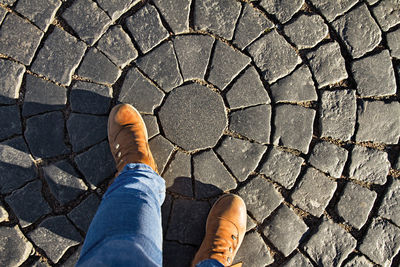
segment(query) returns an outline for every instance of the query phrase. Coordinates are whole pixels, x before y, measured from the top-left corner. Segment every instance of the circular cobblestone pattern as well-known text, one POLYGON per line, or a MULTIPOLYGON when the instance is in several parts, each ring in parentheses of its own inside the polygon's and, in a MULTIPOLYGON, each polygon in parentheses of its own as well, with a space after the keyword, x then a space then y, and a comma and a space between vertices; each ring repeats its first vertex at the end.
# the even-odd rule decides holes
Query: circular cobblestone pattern
POLYGON ((245 238, 235 260, 247 266, 400 266, 400 98, 400 3, 394 0, 295 0, 291 1, 261 0, 256 1, 226 0, 0 0, 0 266, 75 266, 84 238, 101 199, 116 171, 107 140, 107 118, 112 107, 121 102, 133 104, 142 114, 148 130, 150 147, 167 186, 167 196, 162 208, 165 266, 188 266, 202 240, 208 211, 217 197, 227 192, 241 195, 247 204, 248 223, 245 238))

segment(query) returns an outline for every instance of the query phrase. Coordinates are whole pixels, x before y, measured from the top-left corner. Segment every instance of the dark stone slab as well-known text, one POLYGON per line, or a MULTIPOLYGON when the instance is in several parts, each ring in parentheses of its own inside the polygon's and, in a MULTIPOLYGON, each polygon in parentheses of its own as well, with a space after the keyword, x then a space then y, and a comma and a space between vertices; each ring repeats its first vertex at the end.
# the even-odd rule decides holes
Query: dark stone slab
POLYGON ((170 223, 166 237, 166 239, 171 240, 176 240, 183 244, 200 245, 204 237, 205 231, 205 225, 206 221, 210 208, 208 202, 202 201, 198 201, 182 199, 176 199, 172 208, 170 223))
POLYGON ((121 70, 108 59, 105 55, 95 48, 90 48, 84 57, 82 62, 77 71, 77 74, 82 77, 96 82, 103 83, 113 84, 117 80, 121 73, 121 70))
POLYGON ((340 1, 322 0, 311 0, 312 4, 316 7, 329 22, 333 21, 336 17, 343 14, 347 11, 359 1, 355 0, 344 0, 340 1))
POLYGON ((281 205, 271 218, 268 218, 267 222, 263 231, 264 234, 267 238, 278 250, 282 252, 285 257, 289 255, 299 246, 301 238, 304 236, 308 229, 307 225, 289 208, 285 205, 281 205))
POLYGON ((397 30, 387 33, 386 36, 387 41, 391 56, 396 58, 399 59, 400 59, 400 29, 397 29, 397 30))
POLYGON ((184 196, 193 197, 192 181, 191 174, 191 156, 182 152, 177 151, 168 167, 163 174, 163 178, 165 179, 166 185, 167 190, 171 192, 177 193, 184 196))
POLYGON ((260 172, 264 174, 275 182, 276 182, 288 189, 291 189, 294 185, 299 174, 301 170, 301 166, 305 160, 292 154, 273 147, 269 153, 265 162, 261 166, 260 172))
POLYGON ((217 154, 219 155, 235 177, 240 181, 246 180, 250 172, 254 171, 266 150, 268 148, 262 145, 230 137, 226 137, 221 144, 216 150, 217 154))
POLYGON ((118 100, 124 103, 128 103, 134 106, 139 112, 153 113, 154 109, 160 105, 164 97, 164 93, 161 91, 134 68, 131 68, 128 72, 123 82, 121 90, 119 96, 118 100))
MULTIPOLYGON (((170 214, 172 208, 173 198, 171 195, 167 194, 166 195, 165 199, 161 207, 162 219, 161 217, 162 221, 163 235, 164 237, 166 234, 168 225, 170 214)), ((163 254, 165 254, 164 252, 163 254)))
POLYGON ((156 163, 158 168, 159 173, 162 173, 174 149, 174 146, 166 139, 161 135, 157 135, 149 141, 149 145, 156 163))
POLYGON ((260 106, 251 107, 241 110, 231 112, 230 116, 230 122, 229 129, 237 133, 255 141, 263 143, 269 143, 270 137, 271 105, 258 105, 260 106))
POLYGON ((166 241, 163 244, 163 266, 167 267, 186 266, 190 266, 191 263, 194 257, 197 250, 193 246, 183 245, 176 242, 166 241))
POLYGON ((301 63, 301 58, 297 55, 295 51, 275 29, 250 45, 247 50, 252 57, 254 62, 260 69, 264 78, 267 82, 272 83, 292 72, 299 63, 301 63))
POLYGON ((171 42, 166 42, 161 45, 144 56, 139 58, 136 62, 139 68, 147 75, 159 85, 165 92, 169 92, 174 88, 182 84, 183 80, 180 73, 178 64, 177 59, 174 52, 173 46, 171 42))
POLYGON ((314 84, 311 73, 309 69, 306 65, 302 65, 302 66, 293 72, 289 75, 279 80, 270 87, 271 92, 273 100, 278 103, 283 102, 296 102, 315 101, 317 100, 317 96, 314 84))
POLYGON ((70 222, 67 220, 66 216, 61 215, 48 218, 41 223, 37 228, 28 234, 29 238, 39 247, 44 250, 46 254, 53 262, 57 263, 63 255, 70 247, 78 245, 82 241, 82 237, 80 235, 70 222))
POLYGON ((337 187, 336 182, 332 181, 322 173, 313 168, 309 167, 303 177, 299 184, 295 187, 294 191, 291 197, 293 201, 293 204, 317 217, 320 217, 331 199, 337 187))
POLYGON ((359 266, 368 267, 372 267, 375 265, 369 261, 365 256, 355 256, 352 260, 348 261, 344 266, 345 267, 355 267, 359 266))
POLYGON ((0 177, 0 191, 2 194, 11 192, 11 191, 16 189, 23 185, 27 182, 34 179, 37 176, 35 164, 32 160, 27 147, 22 137, 18 137, 13 139, 5 141, 0 144, 0 173, 2 174, 0 177))
POLYGON ((86 233, 88 231, 90 224, 92 220, 95 215, 99 205, 100 205, 100 200, 98 196, 96 194, 92 193, 91 195, 84 200, 70 212, 67 215, 69 219, 71 219, 74 224, 82 231, 86 233))
MULTIPOLYGON (((100 50, 115 64, 121 68, 123 68, 133 60, 137 58, 138 53, 133 44, 128 34, 124 31, 120 25, 110 27, 108 31, 104 34, 98 42, 97 47, 100 50)), ((109 2, 108 0, 104 0, 104 2, 109 2)))
POLYGON ((93 45, 107 29, 111 23, 110 19, 104 11, 100 8, 99 8, 95 2, 88 0, 78 0, 73 2, 71 6, 66 9, 61 15, 61 16, 68 24, 78 35, 81 39, 90 45, 93 45))
POLYGON ((51 192, 54 197, 63 205, 75 199, 80 195, 85 192, 88 188, 87 187, 79 175, 68 161, 64 160, 45 167, 43 167, 44 178, 45 178, 51 192))
POLYGON ((45 32, 50 24, 53 20, 59 7, 61 6, 61 2, 58 0, 49 0, 45 1, 39 0, 22 0, 17 3, 15 8, 17 12, 21 14, 27 18, 31 21, 43 31, 45 32))
POLYGON ((8 13, 1 25, 0 30, 0 36, 3 38, 0 38, 0 53, 4 54, 13 58, 17 60, 26 65, 30 64, 33 58, 41 40, 43 36, 43 32, 25 20, 18 16, 12 13, 8 13))
POLYGON ((71 110, 75 112, 94 114, 108 114, 110 106, 112 95, 112 89, 106 86, 85 82, 78 81, 72 86, 70 94, 71 110))
POLYGON ((339 216, 341 216, 346 222, 360 230, 366 222, 374 204, 377 194, 373 191, 368 190, 368 189, 356 184, 350 182, 347 183, 342 195, 338 203, 337 202, 336 210, 339 216))
POLYGON ((144 115, 143 118, 144 121, 147 129, 148 134, 148 138, 150 139, 158 134, 159 134, 159 129, 156 116, 148 115, 144 115))
POLYGON ((62 265, 64 267, 75 267, 76 264, 80 256, 81 248, 83 247, 79 246, 75 251, 62 265))
POLYGON ((175 34, 181 33, 189 31, 189 14, 191 2, 190 0, 153 0, 154 3, 169 26, 175 34))
POLYGON ((290 260, 282 265, 280 266, 287 267, 296 267, 300 266, 305 267, 313 267, 312 263, 302 254, 300 253, 296 253, 290 260))
POLYGON ((0 234, 2 241, 0 253, 0 266, 19 266, 27 260, 31 253, 33 248, 32 244, 27 240, 23 234, 19 229, 18 226, 10 227, 6 226, 2 226, 0 229, 0 234))
POLYGON ((186 150, 192 150, 206 148, 215 146, 227 124, 227 117, 223 101, 220 95, 206 87, 195 83, 191 84, 185 85, 176 89, 169 94, 164 104, 161 108, 158 114, 160 120, 161 126, 164 131, 166 137, 174 143, 186 150))
POLYGON ((126 21, 126 25, 135 42, 143 53, 145 54, 151 50, 159 44, 165 39, 169 36, 169 34, 162 24, 160 16, 157 11, 155 7, 151 5, 144 5, 143 7, 130 17, 126 21))
POLYGON ((34 115, 45 112, 50 111, 60 110, 64 108, 67 102, 67 89, 45 80, 31 75, 27 74, 25 80, 25 93, 23 106, 22 111, 22 116, 29 116, 34 115))
POLYGON ((242 53, 237 51, 230 47, 226 44, 220 41, 216 41, 214 52, 212 57, 210 60, 210 72, 206 80, 217 86, 219 89, 224 90, 229 83, 231 83, 234 78, 250 63, 251 59, 242 53))
POLYGON ((239 2, 232 1, 226 0, 218 0, 216 1, 206 0, 204 1, 195 1, 194 8, 194 26, 196 30, 202 30, 209 31, 219 36, 228 40, 231 40, 233 36, 236 22, 240 14, 241 6, 239 2))
POLYGON ((242 13, 237 24, 234 35, 233 43, 237 45, 238 47, 243 48, 247 47, 251 43, 261 35, 265 30, 271 29, 275 26, 270 20, 266 18, 266 16, 257 9, 254 8, 248 4, 246 4, 243 9, 242 13))
POLYGON ((113 21, 115 20, 128 10, 132 5, 134 1, 130 0, 96 0, 97 4, 105 11, 113 21))
POLYGON ((193 156, 193 174, 195 181, 195 190, 196 198, 205 198, 218 195, 219 194, 234 189, 237 185, 234 179, 223 165, 219 160, 216 155, 211 149, 193 156))
POLYGON ((259 222, 261 222, 273 212, 280 204, 283 200, 282 196, 278 193, 274 186, 265 179, 260 176, 257 176, 248 183, 237 192, 242 197, 246 204, 248 212, 259 222))
POLYGON ((268 104, 271 102, 267 92, 261 80, 259 75, 254 67, 250 67, 236 80, 231 88, 226 94, 226 98, 231 109, 239 108, 261 104, 268 104))
POLYGON ((173 42, 177 58, 178 59, 182 75, 185 81, 193 79, 203 79, 210 59, 212 46, 214 42, 213 38, 207 35, 182 35, 176 37, 173 42))
POLYGON ((372 11, 376 19, 383 30, 383 31, 387 31, 392 27, 399 24, 400 22, 400 14, 399 3, 396 1, 380 1, 377 5, 372 8, 372 11))
POLYGON ((22 82, 25 71, 25 67, 12 61, 8 60, 0 59, 0 104, 10 104, 15 103, 19 96, 19 92, 22 82))
POLYGON ((243 242, 234 260, 234 263, 243 262, 243 265, 255 267, 264 267, 267 263, 267 265, 273 263, 274 259, 265 243, 260 235, 256 232, 252 232, 245 235, 243 242))
POLYGON ((4 139, 17 134, 22 134, 22 130, 20 116, 20 112, 18 106, 14 105, 12 106, 0 106, 0 139, 4 139))
POLYGON ((357 111, 359 128, 356 134, 356 141, 369 141, 390 144, 397 144, 400 134, 400 104, 397 102, 386 103, 382 101, 363 101, 361 105, 359 106, 357 111))
POLYGON ((108 142, 105 141, 91 148, 87 151, 76 156, 75 161, 79 169, 85 177, 92 187, 96 187, 100 185, 106 179, 112 176, 116 171, 115 167, 115 163, 110 150, 108 142))
POLYGON ((312 138, 314 117, 316 112, 314 110, 306 108, 300 106, 288 105, 281 105, 276 107, 275 112, 275 133, 273 137, 272 143, 276 145, 281 145, 299 150, 304 153, 308 153, 310 143, 312 138))
POLYGON ((281 23, 285 23, 291 19, 293 15, 299 11, 303 5, 304 4, 304 0, 279 0, 281 1, 273 0, 261 0, 260 4, 267 12, 268 13, 274 15, 281 23))
POLYGON ((73 73, 74 73, 84 55, 86 48, 85 44, 79 41, 74 37, 66 32, 56 27, 55 27, 53 31, 44 42, 43 46, 37 55, 35 61, 32 63, 31 70, 36 73, 44 75, 50 79, 65 85, 69 85, 71 82, 73 73))
POLYGON ((400 205, 397 203, 400 203, 400 181, 396 179, 393 179, 393 181, 390 185, 385 195, 382 203, 379 209, 378 213, 381 217, 389 219, 397 225, 400 225, 400 205))

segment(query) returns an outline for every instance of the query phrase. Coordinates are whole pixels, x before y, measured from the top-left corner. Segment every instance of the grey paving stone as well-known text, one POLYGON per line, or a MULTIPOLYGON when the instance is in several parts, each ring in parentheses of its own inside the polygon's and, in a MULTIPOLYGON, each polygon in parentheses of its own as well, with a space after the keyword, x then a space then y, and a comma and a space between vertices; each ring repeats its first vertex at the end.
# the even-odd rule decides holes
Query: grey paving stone
POLYGON ((378 26, 369 12, 366 5, 361 5, 346 14, 333 22, 332 25, 345 44, 348 50, 353 58, 358 58, 362 56, 366 53, 373 50, 380 42, 382 38, 380 30, 378 26))
POLYGON ((32 244, 28 241, 20 230, 17 226, 11 227, 6 226, 2 226, 0 229, 0 237, 2 250, 1 248, 0 253, 0 265, 5 266, 19 266, 27 260, 30 255, 33 248, 32 244))
POLYGON ((270 252, 263 240, 261 236, 256 232, 252 232, 247 234, 246 234, 242 244, 234 260, 234 263, 241 262, 246 266, 258 267, 262 267, 269 264, 273 263, 274 261, 273 257, 270 252))
POLYGON ((7 12, 4 8, 0 7, 0 26, 1 24, 7 13, 7 12))
POLYGON ((285 205, 281 205, 273 216, 267 220, 267 222, 263 231, 264 234, 267 238, 277 249, 283 253, 285 257, 292 253, 293 249, 294 251, 300 243, 301 238, 304 236, 308 229, 307 225, 289 208, 285 205))
POLYGON ((196 248, 192 247, 193 246, 183 245, 175 242, 167 241, 163 243, 163 266, 167 267, 184 266, 190 266, 191 262, 192 261, 194 257, 196 252, 196 248))
POLYGON ((398 0, 394 0, 392 1, 380 1, 377 5, 372 8, 372 11, 383 31, 387 31, 392 27, 399 24, 400 22, 400 11, 399 4, 398 0))
POLYGON ((278 193, 272 184, 265 179, 260 176, 257 176, 248 183, 237 192, 242 197, 246 204, 248 210, 258 222, 261 222, 275 210, 280 204, 283 200, 282 196, 278 193))
POLYGON ((358 256, 358 255, 353 258, 353 259, 349 261, 345 264, 344 263, 344 267, 356 267, 360 266, 367 267, 372 267, 375 265, 370 262, 369 262, 365 256, 358 256))
MULTIPOLYGON (((173 198, 171 195, 167 194, 166 195, 165 199, 161 207, 162 223, 163 232, 163 236, 165 236, 167 231, 169 216, 170 218, 170 213, 172 208, 173 198)), ((164 252, 163 254, 165 254, 164 252)))
POLYGON ((121 73, 121 70, 113 63, 103 54, 98 50, 94 48, 90 48, 84 57, 82 62, 77 71, 77 74, 82 77, 96 82, 103 83, 113 84, 117 80, 121 73))
POLYGON ((359 247, 359 250, 373 261, 384 266, 390 266, 393 259, 400 249, 400 229, 392 224, 385 220, 379 219, 374 219, 372 223, 369 227, 366 235, 359 247))
POLYGON ((358 108, 358 121, 359 127, 356 136, 356 141, 370 141, 389 144, 397 144, 400 133, 400 103, 396 102, 388 103, 381 101, 377 101, 371 102, 367 101, 363 101, 361 105, 358 108))
MULTIPOLYGON (((61 265, 64 267, 75 267, 76 264, 80 256, 80 252, 82 247, 80 246, 79 248, 75 250, 75 252, 61 265)), ((44 265, 43 267, 45 267, 44 265)))
POLYGON ((4 54, 13 58, 17 60, 26 65, 30 64, 38 47, 41 40, 43 36, 43 32, 25 20, 18 16, 12 13, 8 13, 5 18, 0 28, 0 36, 3 36, 0 39, 0 53, 4 54))
POLYGON ((80 195, 85 192, 88 188, 87 187, 79 175, 68 161, 64 160, 45 167, 43 167, 44 178, 45 178, 51 192, 54 197, 63 205, 75 199, 80 195))
POLYGON ((40 180, 36 180, 15 191, 10 195, 5 198, 7 203, 15 213, 19 220, 21 227, 26 227, 32 224, 38 219, 43 216, 51 212, 51 208, 42 196, 41 192, 42 190, 42 184, 40 180))
POLYGON ((287 267, 296 267, 300 266, 305 267, 311 267, 313 266, 311 262, 302 254, 300 253, 296 253, 295 256, 294 256, 288 261, 282 265, 280 266, 287 267))
POLYGON ((171 240, 176 240, 184 244, 200 245, 204 237, 206 220, 210 209, 208 202, 202 201, 198 201, 182 199, 176 199, 172 208, 171 215, 170 224, 166 235, 166 239, 171 240), (195 210, 197 212, 192 212, 195 210))
POLYGON ((315 101, 317 100, 317 96, 312 76, 310 71, 306 65, 302 65, 302 66, 289 75, 279 80, 270 87, 271 92, 273 100, 278 103, 283 102, 296 102, 315 101))
POLYGON ((306 108, 300 106, 288 105, 281 105, 276 107, 275 112, 275 135, 273 136, 272 143, 276 145, 281 145, 299 150, 307 155, 309 149, 309 145, 311 141, 312 137, 314 119, 316 111, 306 108))
POLYGON ((108 118, 105 116, 95 116, 91 115, 81 114, 72 113, 67 121, 67 128, 70 139, 72 146, 73 151, 76 152, 80 151, 107 138, 107 124, 108 118))
POLYGON ((4 206, 0 201, 0 223, 9 221, 9 215, 7 211, 4 207, 4 206))
POLYGON ((230 120, 229 129, 237 133, 255 141, 263 143, 269 143, 271 126, 270 127, 271 115, 271 105, 258 105, 260 106, 251 107, 241 110, 233 111, 230 115, 230 120))
POLYGON ((247 214, 247 218, 246 231, 247 232, 257 226, 257 225, 253 219, 248 215, 247 214))
POLYGON ((379 209, 378 214, 382 217, 389 219, 395 223, 395 224, 400 225, 400 204, 399 206, 400 200, 400 181, 396 179, 394 179, 387 192, 379 209))
POLYGON ((65 85, 70 85, 72 75, 75 71, 83 57, 86 47, 83 43, 79 41, 74 37, 66 32, 56 27, 55 27, 53 31, 44 42, 43 46, 37 55, 35 61, 32 63, 31 70, 36 73, 44 75, 50 79, 65 85))
POLYGON ((296 187, 291 197, 293 201, 293 204, 317 217, 320 217, 331 199, 337 187, 336 182, 332 181, 322 173, 313 168, 309 167, 299 183, 296 187))
POLYGON ((208 88, 198 84, 195 83, 186 85, 180 87, 171 92, 158 113, 161 125, 166 137, 174 143, 186 150, 192 150, 204 148, 213 147, 220 138, 227 124, 227 117, 223 101, 220 95, 208 88))
POLYGON ((269 153, 265 162, 261 166, 260 172, 264 174, 275 182, 276 182, 288 189, 291 189, 294 185, 297 178, 300 173, 301 169, 304 159, 296 156, 292 154, 273 147, 269 153))
POLYGON ((392 95, 396 93, 396 85, 395 76, 390 55, 388 50, 384 50, 378 54, 360 59, 352 62, 351 67, 354 78, 357 84, 357 91, 359 95, 363 97, 392 95))
POLYGON ((216 41, 214 53, 211 59, 210 68, 210 73, 206 79, 210 82, 218 87, 219 89, 224 90, 229 83, 250 63, 251 59, 245 55, 240 52, 234 50, 226 44, 220 41, 216 41))
POLYGON ((185 81, 193 79, 203 79, 208 65, 214 40, 213 38, 207 35, 183 35, 177 36, 174 40, 174 45, 176 53, 177 58, 179 62, 182 75, 185 81))
POLYGON ((357 108, 356 95, 354 90, 338 90, 334 91, 322 91, 319 107, 319 125, 321 136, 326 137, 333 137, 331 138, 347 141, 352 137, 355 129, 356 121, 356 112, 357 108))
POLYGON ((320 16, 316 15, 309 15, 301 14, 296 20, 288 24, 284 28, 284 32, 296 46, 300 49, 311 48, 317 45, 321 41, 328 35, 328 27, 320 16))
POLYGON ((79 169, 86 179, 91 185, 92 187, 96 187, 100 185, 104 180, 112 176, 116 172, 114 160, 111 153, 108 142, 105 141, 91 148, 87 151, 76 156, 75 161, 79 169))
POLYGON ((71 247, 77 245, 82 241, 82 237, 80 235, 70 222, 67 220, 66 216, 61 215, 48 218, 41 223, 37 228, 28 234, 29 238, 39 247, 44 250, 46 254, 53 262, 57 263, 65 252, 71 247))
POLYGON ((143 53, 147 53, 169 36, 168 32, 163 26, 159 15, 155 7, 150 5, 145 5, 138 11, 126 20, 126 25, 135 42, 143 53))
POLYGON ((9 60, 0 59, 0 104, 10 104, 15 103, 19 96, 19 92, 22 82, 25 71, 25 67, 24 66, 9 60))
POLYGON ((29 153, 28 148, 25 143, 23 137, 16 137, 16 138, 9 140, 0 143, 0 173, 3 173, 0 177, 0 185, 1 183, 0 191, 2 194, 10 192, 20 187, 29 181, 34 179, 37 175, 35 165, 29 153))
POLYGON ((226 94, 226 98, 228 102, 230 108, 240 108, 254 105, 263 104, 268 104, 271 102, 267 92, 261 80, 259 75, 254 67, 250 67, 235 81, 233 85, 226 94))
POLYGON ((214 1, 210 0, 204 1, 195 1, 194 8, 194 28, 197 30, 202 30, 209 31, 219 36, 228 40, 232 39, 234 32, 236 23, 240 14, 241 6, 240 2, 225 0, 218 0, 214 1))
POLYGON ((64 140, 64 120, 63 115, 60 111, 56 111, 40 115, 35 116, 26 120, 26 129, 24 134, 29 147, 34 157, 39 158, 46 158, 53 157, 69 153, 70 149, 65 145, 64 140))
POLYGON ((306 56, 309 62, 311 69, 318 84, 318 88, 321 88, 331 84, 337 83, 343 80, 348 78, 345 66, 345 61, 341 54, 339 45, 336 43, 330 43, 319 46, 315 51, 307 52, 306 56))
POLYGON ((110 106, 112 95, 112 89, 106 86, 87 82, 78 81, 71 87, 70 98, 71 110, 75 112, 94 114, 108 114, 110 106))
POLYGON ((242 140, 230 137, 226 137, 222 142, 220 146, 216 150, 217 154, 219 155, 235 177, 240 181, 246 180, 248 176, 251 172, 255 170, 261 158, 267 149, 267 147, 256 143, 251 143, 247 141, 242 140))
POLYGON ((49 25, 53 20, 59 7, 61 6, 61 2, 58 0, 49 0, 45 1, 39 0, 23 0, 19 1, 18 0, 15 10, 27 18, 31 21, 43 31, 47 31, 49 25))
POLYGON ((161 135, 157 135, 149 141, 149 145, 156 163, 158 168, 159 173, 162 173, 165 167, 167 162, 171 155, 174 149, 174 146, 166 139, 161 135))
POLYGON ((22 111, 22 116, 30 116, 49 111, 60 110, 64 108, 67 102, 67 89, 40 78, 27 74, 25 80, 25 93, 22 111))
POLYGON ((326 219, 322 223, 318 228, 317 233, 313 235, 305 245, 304 249, 316 263, 320 266, 325 266, 329 265, 334 266, 340 266, 342 262, 343 262, 356 246, 357 240, 338 225, 326 219))
POLYGON ((196 197, 200 199, 215 196, 221 193, 234 189, 237 185, 234 179, 220 161, 212 150, 209 150, 193 156, 193 176, 195 180, 195 191, 196 197))
POLYGON ((191 2, 190 0, 178 0, 180 1, 172 0, 155 0, 154 3, 159 10, 161 14, 172 30, 176 34, 190 31, 189 30, 189 14, 191 2))
POLYGON ((373 191, 368 190, 368 189, 356 184, 350 182, 347 183, 342 195, 338 203, 337 202, 336 210, 339 216, 341 216, 347 222, 351 225, 360 230, 366 222, 374 204, 377 194, 373 191))
POLYGON ((67 215, 78 228, 82 231, 86 233, 88 230, 91 222, 100 204, 100 200, 96 194, 92 193, 91 195, 84 200, 70 212, 67 215))
POLYGON ((189 197, 193 197, 192 181, 191 174, 191 156, 182 152, 178 151, 173 158, 173 159, 166 170, 163 174, 163 178, 165 179, 166 185, 167 190, 173 192, 189 197))
POLYGON ((249 53, 252 57, 254 62, 260 69, 264 78, 270 83, 272 83, 293 71, 297 65, 301 62, 301 58, 297 55, 295 51, 275 29, 269 33, 256 41, 246 48, 249 53))
POLYGON ((285 23, 290 20, 295 13, 300 10, 303 5, 305 1, 303 0, 294 0, 296 1, 290 0, 261 0, 260 4, 268 13, 274 15, 281 23, 285 23))
POLYGON ((139 68, 162 88, 165 92, 169 92, 174 88, 182 84, 183 80, 180 73, 178 64, 177 59, 175 55, 173 47, 172 42, 166 42, 161 45, 144 56, 136 60, 136 62, 139 68))
POLYGON ((139 73, 137 69, 133 68, 128 71, 128 72, 123 82, 119 96, 118 100, 124 103, 128 103, 134 106, 139 112, 153 113, 154 109, 160 105, 164 97, 164 93, 155 86, 148 81, 143 75, 139 73))
POLYGON ((346 12, 359 1, 355 0, 344 0, 340 1, 322 0, 311 0, 312 4, 318 9, 329 22, 333 21, 336 17, 345 13, 346 12))
POLYGON ((96 0, 97 3, 109 16, 114 21, 129 9, 134 1, 130 0, 96 0))
POLYGON ((234 35, 233 43, 237 45, 238 47, 243 48, 247 47, 251 43, 261 35, 265 30, 272 29, 275 25, 268 19, 258 10, 254 8, 248 4, 245 4, 243 10, 236 27, 234 35))
POLYGON ((17 1, 15 0, 0 0, 0 2, 6 5, 11 6, 17 1))
POLYGON ((66 9, 61 15, 61 16, 68 24, 78 35, 81 39, 90 45, 93 45, 107 29, 111 23, 111 20, 103 10, 99 8, 95 2, 88 0, 78 0, 73 2, 71 6, 66 9))
POLYGON ((340 178, 347 160, 348 154, 347 150, 336 145, 325 141, 321 141, 316 144, 313 149, 310 156, 308 162, 316 168, 324 172, 329 174, 331 176, 336 178, 340 178))
POLYGON ((150 139, 156 135, 159 134, 159 128, 157 123, 157 119, 155 116, 149 115, 144 115, 143 118, 144 121, 147 129, 148 135, 148 139, 150 139))
POLYGON ((391 56, 396 58, 399 59, 400 59, 400 44, 399 46, 400 40, 400 29, 397 29, 397 30, 387 33, 386 36, 387 41, 391 56))
MULTIPOLYGON (((49 263, 41 259, 36 260, 31 266, 34 267, 50 267, 49 263)), ((65 267, 65 264, 62 266, 65 267)))
POLYGON ((17 134, 22 134, 22 129, 20 117, 20 112, 18 106, 14 105, 12 106, 0 106, 0 139, 4 139, 17 134))
POLYGON ((373 5, 379 1, 381 0, 367 0, 365 1, 369 4, 367 5, 373 5))

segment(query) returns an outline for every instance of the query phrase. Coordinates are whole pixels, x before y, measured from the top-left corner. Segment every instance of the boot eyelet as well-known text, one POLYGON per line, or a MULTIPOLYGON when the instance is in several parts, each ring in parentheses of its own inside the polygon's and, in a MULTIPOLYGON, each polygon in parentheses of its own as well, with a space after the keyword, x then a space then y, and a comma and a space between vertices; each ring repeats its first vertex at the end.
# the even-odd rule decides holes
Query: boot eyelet
POLYGON ((234 240, 238 239, 235 237, 237 236, 232 235, 231 238, 234 240))
POLYGON ((227 259, 228 264, 229 263, 231 263, 231 258, 229 256, 227 259))
POLYGON ((116 144, 115 149, 117 149, 121 146, 119 144, 116 144))
POLYGON ((117 156, 119 157, 117 158, 121 157, 121 152, 118 152, 117 156))
POLYGON ((229 247, 229 252, 232 253, 233 249, 232 251, 232 247, 229 247))

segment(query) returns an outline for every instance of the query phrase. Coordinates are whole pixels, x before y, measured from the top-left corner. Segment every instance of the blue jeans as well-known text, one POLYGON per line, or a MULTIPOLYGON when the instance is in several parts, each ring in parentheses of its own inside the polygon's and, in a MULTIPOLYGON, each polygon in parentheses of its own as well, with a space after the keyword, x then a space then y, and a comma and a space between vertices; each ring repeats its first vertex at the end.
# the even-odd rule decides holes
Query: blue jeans
MULTIPOLYGON (((126 165, 119 175, 108 189, 104 196, 96 214, 92 221, 86 236, 79 260, 76 266, 144 266, 162 266, 162 237, 161 214, 161 206, 165 198, 165 181, 146 164, 131 163, 126 165)), ((195 267, 222 267, 221 263, 215 260, 204 260, 195 267)))

